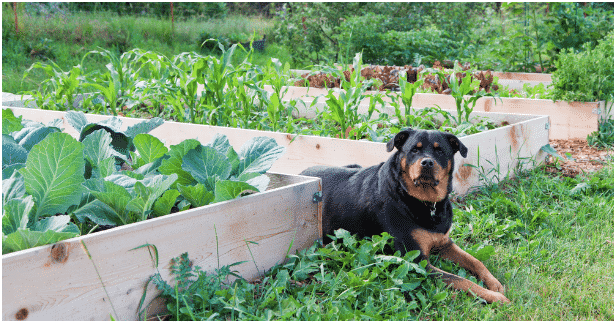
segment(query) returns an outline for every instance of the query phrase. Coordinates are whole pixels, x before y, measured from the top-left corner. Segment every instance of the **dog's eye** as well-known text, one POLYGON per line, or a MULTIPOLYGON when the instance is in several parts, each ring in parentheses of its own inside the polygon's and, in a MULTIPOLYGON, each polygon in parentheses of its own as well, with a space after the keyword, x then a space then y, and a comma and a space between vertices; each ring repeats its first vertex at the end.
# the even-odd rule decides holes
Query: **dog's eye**
POLYGON ((416 153, 420 150, 416 147, 413 147, 411 150, 412 153, 416 153))

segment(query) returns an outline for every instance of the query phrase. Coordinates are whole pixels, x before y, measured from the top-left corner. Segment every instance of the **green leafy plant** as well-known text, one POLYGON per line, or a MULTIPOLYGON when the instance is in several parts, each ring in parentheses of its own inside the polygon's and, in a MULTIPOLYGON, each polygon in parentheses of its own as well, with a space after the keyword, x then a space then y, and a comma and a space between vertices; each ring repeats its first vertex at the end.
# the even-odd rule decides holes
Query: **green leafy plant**
MULTIPOLYGON (((457 112, 457 119, 456 119, 458 126, 464 122, 469 122, 469 119, 478 99, 485 96, 493 96, 493 95, 482 90, 474 93, 474 88, 478 88, 478 80, 473 80, 471 76, 471 71, 465 71, 465 77, 461 78, 461 83, 458 82, 456 74, 458 72, 454 70, 451 74, 448 82, 451 93, 455 100, 457 112), (465 96, 472 94, 469 98, 465 96)), ((437 72, 442 81, 444 76, 441 72, 437 72)))
POLYGON ((407 81, 406 73, 402 72, 399 76, 399 80, 400 92, 393 95, 386 93, 391 99, 391 105, 394 107, 397 118, 402 126, 410 126, 413 122, 409 119, 413 117, 412 115, 412 101, 414 96, 422 85, 424 83, 424 79, 419 79, 415 82, 411 83, 407 81), (399 101, 403 104, 405 113, 402 117, 401 113, 401 107, 399 101))
POLYGON ((52 121, 48 127, 36 122, 23 121, 8 110, 3 111, 3 201, 3 252, 10 252, 61 240, 91 231, 100 226, 117 226, 144 220, 178 211, 233 199, 245 194, 265 191, 270 179, 264 174, 286 150, 270 138, 260 137, 250 139, 236 153, 226 137, 218 135, 207 145, 202 145, 196 140, 186 140, 168 150, 161 141, 147 133, 161 124, 162 120, 158 118, 147 120, 121 131, 121 121, 114 117, 98 123, 89 123, 82 112, 67 111, 65 118, 79 133, 79 142, 55 126, 62 120, 52 121))
POLYGON ((81 87, 83 81, 81 76, 82 70, 80 65, 72 67, 69 72, 65 72, 54 62, 50 60, 48 64, 37 62, 33 64, 24 72, 23 79, 27 78, 33 69, 43 69, 49 78, 42 82, 37 91, 28 91, 24 94, 30 94, 38 106, 44 109, 57 110, 69 110, 74 108, 74 101, 75 95, 81 87))
POLYGON ((614 45, 613 40, 613 31, 599 41, 598 45, 593 49, 589 42, 583 45, 583 51, 577 52, 571 49, 561 52, 556 63, 557 70, 552 74, 553 84, 553 100, 577 101, 588 102, 599 100, 613 100, 614 77, 615 73, 613 62, 613 51, 614 45))
MULTIPOLYGON (((158 139, 148 134, 140 133, 132 137, 126 136, 131 145, 129 162, 134 171, 118 173, 101 178, 90 178, 85 185, 88 190, 96 199, 79 208, 75 213, 80 222, 87 218, 99 225, 120 225, 143 220, 151 216, 160 216, 170 213, 178 198, 182 209, 195 208, 214 202, 219 202, 233 199, 239 196, 247 190, 254 192, 264 191, 270 181, 264 174, 284 152, 284 148, 277 145, 272 138, 255 138, 250 140, 236 153, 225 136, 216 136, 212 142, 204 146, 195 140, 189 139, 184 141, 168 150, 158 139)), ((129 127, 129 134, 138 133, 135 129, 129 127)), ((103 129, 89 134, 95 136, 103 129)))
POLYGON ((597 131, 593 132, 587 137, 587 141, 590 146, 607 149, 608 148, 613 148, 613 144, 615 139, 615 130, 614 121, 612 117, 605 120, 601 120, 597 131))
MULTIPOLYGON (((367 90, 373 87, 377 79, 366 80, 360 73, 363 67, 361 53, 355 55, 351 71, 341 71, 337 68, 319 66, 324 70, 336 76, 340 81, 339 96, 332 92, 327 95, 325 108, 317 113, 317 119, 309 120, 292 115, 299 105, 305 103, 300 100, 284 100, 291 79, 288 65, 274 59, 264 68, 251 63, 253 51, 249 51, 243 60, 234 65, 237 44, 227 49, 222 48, 221 57, 205 56, 194 53, 183 53, 169 59, 159 53, 135 49, 119 56, 109 51, 92 51, 85 55, 82 61, 96 53, 108 61, 105 73, 87 73, 82 71, 78 79, 80 85, 74 92, 90 87, 98 90, 98 93, 86 93, 78 105, 85 111, 106 114, 109 107, 117 115, 149 118, 158 116, 177 121, 253 129, 357 139, 373 138, 378 140, 387 138, 394 134, 398 126, 385 116, 376 121, 373 117, 378 105, 385 106, 382 93, 368 94, 367 90), (364 115, 358 112, 360 103, 369 98, 368 112, 364 115), (274 90, 264 90, 268 84, 274 90)), ((472 133, 486 127, 469 125, 459 130, 452 130, 450 117, 441 111, 437 111, 445 120, 436 122, 428 118, 424 112, 410 113, 413 95, 420 90, 422 80, 411 84, 401 79, 401 92, 394 101, 399 125, 423 125, 433 128, 445 127, 458 133, 472 133)), ((113 137, 114 150, 124 156, 123 161, 130 163, 133 136, 115 135, 119 131, 113 124, 103 125, 113 137)), ((101 170, 109 174, 109 163, 94 166, 88 161, 86 165, 86 178, 99 175, 101 170)), ((55 101, 55 92, 49 91, 45 103, 51 106, 65 103, 55 101)), ((100 128, 94 127, 80 138, 100 128)), ((132 165, 138 168, 144 164, 138 163, 132 165)), ((312 101, 311 107, 317 104, 317 99, 312 101)), ((121 161, 116 158, 116 165, 121 165, 121 161)))
MULTIPOLYGON (((3 253, 12 252, 42 245, 77 236, 80 232, 76 225, 70 222, 70 216, 65 214, 69 208, 79 204, 80 199, 83 189, 81 185, 84 179, 82 174, 84 169, 83 146, 67 134, 54 132, 48 134, 28 151, 20 145, 23 149, 19 153, 27 153, 27 158, 21 168, 13 172, 9 178, 3 180, 3 253)), ((5 141, 10 141, 10 136, 3 135, 3 152, 14 152, 15 146, 5 145, 5 141)), ((6 165, 3 158, 3 171, 6 165)))
MULTIPOLYGON (((300 320, 335 320, 356 319, 360 317, 380 320, 416 318, 420 311, 446 299, 449 292, 442 286, 436 286, 427 281, 426 262, 414 263, 419 251, 409 252, 402 257, 398 252, 392 255, 387 251, 392 248, 393 237, 385 233, 361 240, 343 230, 338 230, 332 237, 334 241, 323 248, 317 244, 294 255, 289 255, 287 263, 275 265, 257 284, 248 283, 230 269, 237 263, 217 269, 209 274, 197 266, 191 266, 186 253, 172 261, 171 272, 177 283, 173 286, 163 280, 159 273, 152 276, 151 280, 161 292, 161 296, 167 300, 168 313, 175 319, 206 320, 244 319, 257 320, 263 319, 300 320), (232 276, 235 282, 224 283, 232 276)), ((489 255, 488 249, 476 252, 489 255)))
POLYGON ((105 66, 108 72, 99 77, 85 82, 83 86, 92 87, 99 91, 105 98, 113 115, 118 116, 118 106, 125 100, 124 96, 131 92, 135 89, 144 62, 148 61, 151 57, 144 58, 147 52, 139 49, 134 49, 126 52, 118 56, 113 52, 104 49, 91 51, 84 56, 82 62, 91 54, 99 54, 107 59, 111 62, 105 66))
POLYGON ((372 85, 373 81, 365 81, 361 74, 362 66, 362 57, 361 53, 357 53, 353 60, 353 71, 349 74, 348 81, 341 71, 335 70, 339 75, 341 83, 340 85, 341 89, 333 89, 328 92, 325 102, 328 108, 322 111, 321 115, 326 119, 334 121, 340 128, 336 135, 342 138, 348 138, 351 133, 357 138, 361 138, 363 134, 366 130, 371 117, 375 109, 375 104, 378 100, 383 104, 382 98, 378 97, 371 98, 367 115, 360 115, 358 111, 359 106, 362 100, 368 97, 365 93, 370 86, 372 85), (334 95, 335 91, 339 96, 334 95))

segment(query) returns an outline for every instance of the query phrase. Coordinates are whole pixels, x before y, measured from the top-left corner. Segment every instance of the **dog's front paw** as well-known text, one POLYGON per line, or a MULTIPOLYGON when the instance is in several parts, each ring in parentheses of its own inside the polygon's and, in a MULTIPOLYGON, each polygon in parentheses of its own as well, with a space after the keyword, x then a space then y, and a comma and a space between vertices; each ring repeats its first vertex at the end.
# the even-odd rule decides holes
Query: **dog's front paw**
POLYGON ((505 290, 503 286, 497 279, 492 276, 492 277, 484 281, 486 283, 485 284, 489 290, 497 292, 504 293, 505 290))
POLYGON ((490 303, 498 302, 505 303, 510 303, 511 301, 505 296, 501 293, 497 292, 490 292, 488 297, 485 298, 486 301, 490 303))

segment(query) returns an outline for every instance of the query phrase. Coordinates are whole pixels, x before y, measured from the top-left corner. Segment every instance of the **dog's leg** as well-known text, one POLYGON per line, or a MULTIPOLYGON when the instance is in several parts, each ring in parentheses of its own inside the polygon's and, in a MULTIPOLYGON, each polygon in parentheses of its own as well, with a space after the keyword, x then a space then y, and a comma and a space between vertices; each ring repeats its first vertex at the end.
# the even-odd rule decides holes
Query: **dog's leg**
POLYGON ((483 281, 489 290, 502 293, 504 292, 504 288, 500 282, 494 277, 484 265, 484 264, 463 250, 457 245, 451 241, 442 248, 438 250, 442 257, 452 261, 456 263, 476 276, 483 281))
POLYGON ((474 294, 484 299, 489 303, 498 302, 509 303, 510 301, 501 293, 486 289, 466 279, 450 273, 448 273, 430 264, 428 264, 426 268, 432 273, 443 280, 446 284, 450 285, 454 288, 461 291, 470 291, 474 294))

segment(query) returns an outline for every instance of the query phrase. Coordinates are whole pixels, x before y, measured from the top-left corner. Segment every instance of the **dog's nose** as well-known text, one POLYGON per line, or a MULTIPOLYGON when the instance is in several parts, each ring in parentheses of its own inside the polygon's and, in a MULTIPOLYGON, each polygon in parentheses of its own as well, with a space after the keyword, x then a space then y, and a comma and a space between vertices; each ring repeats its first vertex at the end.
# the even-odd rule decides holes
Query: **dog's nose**
POLYGON ((422 167, 427 168, 432 168, 434 165, 434 163, 432 159, 426 159, 428 158, 424 159, 420 163, 422 167))

